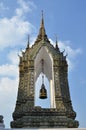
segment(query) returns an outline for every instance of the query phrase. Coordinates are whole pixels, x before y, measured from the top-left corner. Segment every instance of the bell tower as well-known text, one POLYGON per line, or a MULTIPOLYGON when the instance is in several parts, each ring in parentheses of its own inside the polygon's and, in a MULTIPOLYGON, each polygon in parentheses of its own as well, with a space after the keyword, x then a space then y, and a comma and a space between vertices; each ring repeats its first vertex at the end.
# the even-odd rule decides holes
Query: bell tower
POLYGON ((56 42, 56 46, 54 47, 50 42, 46 34, 44 23, 43 12, 40 26, 39 33, 35 42, 30 48, 29 43, 29 39, 28 41, 27 48, 26 46, 25 52, 22 52, 22 56, 20 56, 19 69, 19 83, 17 99, 15 109, 13 113, 13 120, 11 123, 11 127, 14 128, 77 128, 79 124, 78 121, 75 120, 76 114, 73 109, 71 100, 70 95, 68 81, 68 65, 66 60, 66 56, 59 50, 57 39, 56 42), (40 85, 39 98, 44 101, 47 97, 47 91, 46 87, 44 83, 44 74, 48 78, 50 90, 50 108, 43 108, 39 106, 35 106, 35 85, 36 81, 40 74, 42 75, 42 84, 40 85))

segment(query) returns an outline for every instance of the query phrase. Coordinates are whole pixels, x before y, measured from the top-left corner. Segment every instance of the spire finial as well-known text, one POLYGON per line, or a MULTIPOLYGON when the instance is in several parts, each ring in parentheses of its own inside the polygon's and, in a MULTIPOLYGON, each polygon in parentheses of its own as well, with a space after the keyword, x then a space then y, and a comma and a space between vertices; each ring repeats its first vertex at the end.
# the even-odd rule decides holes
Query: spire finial
POLYGON ((42 16, 41 23, 40 27, 39 36, 41 36, 42 40, 43 40, 46 34, 44 24, 44 20, 43 13, 43 9, 42 12, 42 16))
POLYGON ((58 46, 58 40, 57 39, 58 39, 56 35, 56 46, 57 48, 58 46))
POLYGON ((43 10, 41 12, 42 15, 40 27, 38 36, 36 40, 36 42, 43 40, 44 42, 44 40, 49 41, 47 37, 44 25, 44 21, 43 10))
POLYGON ((58 43, 57 39, 57 35, 56 38, 56 45, 58 43))
POLYGON ((30 40, 29 42, 30 39, 30 36, 28 34, 28 38, 27 49, 29 49, 30 40))
POLYGON ((55 48, 58 50, 59 50, 58 46, 58 42, 57 37, 56 35, 56 44, 55 48))
POLYGON ((44 21, 43 10, 42 11, 42 17, 41 24, 41 28, 44 29, 44 21))
POLYGON ((43 17, 43 9, 42 11, 42 19, 43 17))
POLYGON ((30 37, 28 34, 28 42, 29 44, 30 37))

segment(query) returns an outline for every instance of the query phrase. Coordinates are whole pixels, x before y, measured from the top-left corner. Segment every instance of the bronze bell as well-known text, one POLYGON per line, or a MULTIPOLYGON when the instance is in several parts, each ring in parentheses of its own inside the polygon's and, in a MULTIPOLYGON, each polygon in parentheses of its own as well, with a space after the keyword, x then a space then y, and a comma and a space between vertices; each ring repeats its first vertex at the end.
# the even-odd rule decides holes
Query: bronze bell
POLYGON ((41 86, 39 98, 42 99, 46 99, 47 97, 47 89, 46 91, 45 86, 42 82, 42 86, 41 86))

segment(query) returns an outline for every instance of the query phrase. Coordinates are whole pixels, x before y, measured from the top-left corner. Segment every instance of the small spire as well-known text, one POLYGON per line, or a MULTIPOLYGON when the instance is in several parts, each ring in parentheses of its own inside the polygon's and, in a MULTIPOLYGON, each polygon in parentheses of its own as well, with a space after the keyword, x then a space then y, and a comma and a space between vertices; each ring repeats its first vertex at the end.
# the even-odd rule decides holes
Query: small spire
POLYGON ((56 45, 57 43, 57 35, 56 37, 56 45))
POLYGON ((58 42, 57 37, 56 35, 56 47, 55 45, 56 50, 59 50, 58 46, 58 42))
MULTIPOLYGON (((41 24, 41 28, 44 28, 44 19, 43 10, 42 11, 42 17, 41 24)), ((45 30, 46 29, 44 29, 44 30, 45 30)))
POLYGON ((43 39, 46 33, 45 31, 44 22, 43 9, 42 12, 42 17, 40 29, 40 35, 42 36, 42 40, 43 39))
POLYGON ((27 48, 25 49, 29 49, 30 40, 30 36, 28 34, 28 39, 27 48))
POLYGON ((57 37, 56 35, 56 48, 58 48, 58 44, 57 37))

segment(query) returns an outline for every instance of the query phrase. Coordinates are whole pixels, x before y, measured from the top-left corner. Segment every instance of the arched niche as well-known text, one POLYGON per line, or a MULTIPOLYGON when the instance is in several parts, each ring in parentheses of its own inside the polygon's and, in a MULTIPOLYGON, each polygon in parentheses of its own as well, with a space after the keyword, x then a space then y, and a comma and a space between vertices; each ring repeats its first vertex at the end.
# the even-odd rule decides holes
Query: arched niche
POLYGON ((47 98, 45 99, 41 99, 39 98, 41 86, 42 84, 42 74, 41 72, 35 83, 35 106, 41 106, 43 108, 50 108, 50 90, 48 78, 47 78, 45 74, 44 76, 44 84, 47 91, 47 98))
POLYGON ((47 48, 48 47, 42 46, 36 56, 34 62, 34 69, 35 73, 34 78, 34 84, 36 84, 37 79, 41 73, 42 72, 42 68, 41 61, 43 58, 44 62, 44 73, 48 79, 49 83, 50 91, 50 108, 55 108, 56 107, 55 102, 55 92, 54 83, 54 79, 53 64, 53 60, 52 56, 47 48))

